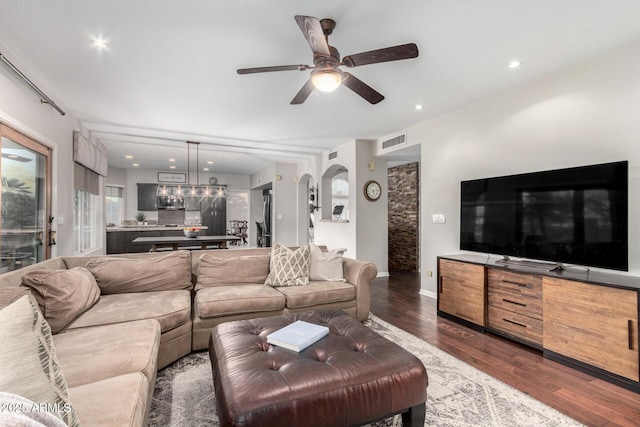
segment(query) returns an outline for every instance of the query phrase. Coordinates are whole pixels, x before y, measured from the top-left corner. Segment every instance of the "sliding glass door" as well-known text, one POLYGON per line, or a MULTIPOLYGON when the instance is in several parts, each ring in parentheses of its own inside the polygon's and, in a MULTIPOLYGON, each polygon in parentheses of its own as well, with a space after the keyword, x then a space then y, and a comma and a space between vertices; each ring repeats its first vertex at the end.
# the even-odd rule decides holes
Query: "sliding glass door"
POLYGON ((0 253, 1 259, 0 272, 11 271, 41 261, 50 257, 49 225, 50 213, 50 153, 48 148, 0 123, 0 143, 1 157, 0 170, 1 182, 0 253))

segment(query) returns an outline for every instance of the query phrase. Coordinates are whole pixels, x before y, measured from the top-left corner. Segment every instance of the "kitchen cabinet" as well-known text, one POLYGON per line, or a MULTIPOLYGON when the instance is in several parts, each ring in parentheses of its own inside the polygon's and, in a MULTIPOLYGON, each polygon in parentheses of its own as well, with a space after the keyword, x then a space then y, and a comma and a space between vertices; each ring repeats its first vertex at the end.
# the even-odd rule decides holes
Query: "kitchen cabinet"
POLYGON ((158 184, 148 183, 137 183, 138 195, 138 211, 153 211, 157 210, 157 192, 158 184))
POLYGON ((142 231, 138 230, 131 230, 121 229, 108 231, 106 234, 107 248, 107 254, 132 253, 150 252, 151 248, 151 244, 133 244, 132 241, 137 237, 158 237, 183 236, 184 234, 182 227, 166 229, 159 227, 162 229, 151 229, 142 231))

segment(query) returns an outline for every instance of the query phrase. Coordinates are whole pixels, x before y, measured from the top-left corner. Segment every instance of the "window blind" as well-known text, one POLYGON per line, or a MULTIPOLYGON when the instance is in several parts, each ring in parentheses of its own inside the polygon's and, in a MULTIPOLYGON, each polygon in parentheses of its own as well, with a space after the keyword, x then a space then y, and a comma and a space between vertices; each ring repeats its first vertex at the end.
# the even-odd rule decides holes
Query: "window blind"
POLYGON ((74 189, 88 192, 94 194, 99 195, 99 175, 91 170, 77 163, 74 163, 74 189))

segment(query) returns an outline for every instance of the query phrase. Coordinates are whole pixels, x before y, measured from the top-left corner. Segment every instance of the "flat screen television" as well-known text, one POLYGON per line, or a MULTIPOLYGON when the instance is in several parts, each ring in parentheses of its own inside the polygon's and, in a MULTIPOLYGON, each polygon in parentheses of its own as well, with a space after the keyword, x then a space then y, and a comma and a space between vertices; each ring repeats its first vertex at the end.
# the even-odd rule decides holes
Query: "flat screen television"
POLYGON ((628 161, 618 162, 465 181, 461 181, 460 248, 464 250, 530 259, 628 271, 628 161))

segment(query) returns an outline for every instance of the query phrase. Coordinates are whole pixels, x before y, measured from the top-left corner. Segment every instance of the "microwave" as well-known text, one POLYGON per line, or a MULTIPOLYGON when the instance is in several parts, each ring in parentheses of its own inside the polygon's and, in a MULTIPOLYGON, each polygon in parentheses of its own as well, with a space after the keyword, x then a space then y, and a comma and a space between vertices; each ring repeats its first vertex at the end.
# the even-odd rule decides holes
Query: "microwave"
POLYGON ((185 210, 185 201, 183 196, 177 195, 164 195, 162 196, 157 196, 157 208, 160 209, 185 210))

